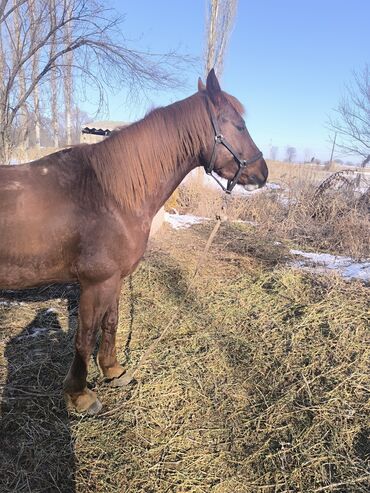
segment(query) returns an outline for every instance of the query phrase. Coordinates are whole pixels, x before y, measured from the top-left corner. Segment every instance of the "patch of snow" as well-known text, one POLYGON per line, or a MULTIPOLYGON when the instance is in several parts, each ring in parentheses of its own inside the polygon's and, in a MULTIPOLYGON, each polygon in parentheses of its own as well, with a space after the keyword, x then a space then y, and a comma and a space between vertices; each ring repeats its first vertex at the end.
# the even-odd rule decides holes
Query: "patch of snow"
POLYGON ((254 221, 246 220, 241 220, 239 219, 232 222, 242 224, 247 224, 255 227, 258 226, 258 223, 254 221))
POLYGON ((294 204, 297 202, 296 199, 286 196, 288 195, 278 194, 278 199, 282 205, 287 206, 292 205, 290 204, 294 204))
POLYGON ((27 303, 23 302, 7 300, 0 300, 0 307, 2 306, 6 307, 17 306, 23 306, 27 303))
MULTIPOLYGON (((241 185, 236 185, 232 192, 232 195, 240 195, 251 196, 252 194, 261 193, 265 192, 269 190, 277 190, 282 188, 279 184, 272 182, 268 182, 264 187, 252 191, 248 191, 241 185)), ((201 176, 202 184, 206 187, 216 189, 222 192, 222 190, 218 183, 210 176, 205 173, 201 176)), ((196 176, 198 180, 200 175, 195 175, 194 172, 199 170, 195 170, 188 174, 184 181, 185 182, 190 178, 196 176)), ((226 189, 227 184, 227 180, 216 175, 218 179, 222 184, 226 189)))
POLYGON ((279 184, 272 182, 267 182, 264 188, 271 189, 269 190, 274 190, 281 189, 281 186, 279 184))
POLYGON ((236 185, 235 188, 232 193, 235 193, 235 195, 239 195, 250 196, 254 194, 265 193, 268 191, 275 190, 280 190, 281 188, 282 187, 278 184, 273 182, 268 182, 261 188, 259 188, 255 190, 251 191, 246 190, 243 186, 239 185, 236 185))
POLYGON ((55 308, 53 307, 49 308, 48 308, 45 313, 48 314, 53 314, 51 313, 57 314, 58 312, 59 311, 55 308))
POLYGON ((204 217, 185 214, 183 215, 174 214, 170 214, 166 212, 164 216, 165 221, 169 223, 174 229, 183 229, 188 228, 193 225, 202 223, 210 219, 204 217))
POLYGON ((29 330, 26 334, 17 337, 16 340, 21 340, 31 338, 33 338, 44 335, 51 334, 55 333, 55 329, 51 328, 37 327, 33 327, 29 329, 29 330))
MULTIPOLYGON (((189 227, 195 224, 200 224, 206 221, 208 221, 211 219, 206 217, 183 214, 185 215, 168 213, 166 212, 164 217, 165 221, 169 223, 174 229, 184 229, 189 227)), ((243 224, 247 224, 255 227, 258 226, 258 223, 254 221, 244 220, 236 220, 235 223, 243 224)))
MULTIPOLYGON (((223 192, 219 184, 210 175, 204 174, 203 179, 203 183, 205 187, 216 189, 219 191, 223 193, 223 192)), ((247 192, 242 186, 238 185, 236 185, 233 191, 234 194, 241 194, 246 193, 250 194, 252 192, 247 192)), ((227 180, 217 175, 217 178, 220 182, 226 189, 227 186, 227 180)))
POLYGON ((337 256, 329 254, 304 252, 300 250, 291 249, 290 252, 291 254, 302 257, 306 260, 297 260, 291 263, 292 266, 307 269, 318 272, 322 272, 335 271, 344 278, 349 279, 358 279, 364 281, 370 281, 370 260, 368 260, 361 262, 356 261, 350 257, 342 256, 337 256))
POLYGON ((240 185, 236 185, 234 190, 232 191, 237 195, 241 195, 250 196, 254 194, 264 193, 268 191, 281 189, 281 187, 279 184, 272 182, 268 182, 261 188, 251 191, 246 190, 244 187, 240 185))

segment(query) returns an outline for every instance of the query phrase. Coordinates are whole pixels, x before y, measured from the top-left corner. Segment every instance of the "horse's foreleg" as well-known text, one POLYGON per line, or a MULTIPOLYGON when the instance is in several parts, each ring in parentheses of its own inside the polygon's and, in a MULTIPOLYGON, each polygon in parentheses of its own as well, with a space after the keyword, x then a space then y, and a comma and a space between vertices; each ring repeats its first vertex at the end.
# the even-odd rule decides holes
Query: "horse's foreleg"
POLYGON ((64 383, 65 395, 68 406, 74 408, 79 412, 86 412, 90 414, 95 414, 100 411, 102 406, 95 393, 88 389, 86 383, 89 362, 96 340, 97 333, 101 325, 108 308, 112 304, 112 300, 116 298, 117 286, 119 283, 119 278, 111 278, 101 283, 87 283, 81 282, 81 292, 79 312, 79 325, 75 341, 75 354, 69 371, 64 383))
POLYGON ((118 322, 118 313, 120 289, 121 285, 120 285, 115 300, 108 309, 105 314, 102 323, 102 333, 98 357, 99 365, 105 377, 109 379, 119 378, 124 373, 124 369, 118 362, 116 354, 116 334, 118 322))

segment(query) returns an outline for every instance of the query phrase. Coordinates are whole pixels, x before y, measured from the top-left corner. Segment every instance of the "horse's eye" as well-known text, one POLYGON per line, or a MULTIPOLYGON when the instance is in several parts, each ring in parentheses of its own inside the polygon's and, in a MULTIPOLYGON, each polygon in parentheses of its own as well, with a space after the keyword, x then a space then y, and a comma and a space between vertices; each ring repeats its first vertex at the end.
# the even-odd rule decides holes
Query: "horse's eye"
POLYGON ((245 125, 236 125, 236 128, 241 132, 245 130, 246 129, 245 125))

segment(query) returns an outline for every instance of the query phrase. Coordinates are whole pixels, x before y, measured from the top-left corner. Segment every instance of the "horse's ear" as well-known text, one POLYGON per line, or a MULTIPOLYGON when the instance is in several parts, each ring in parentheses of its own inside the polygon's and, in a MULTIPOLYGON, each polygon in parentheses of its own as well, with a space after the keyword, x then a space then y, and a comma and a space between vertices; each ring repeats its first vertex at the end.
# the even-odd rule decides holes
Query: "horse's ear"
POLYGON ((206 88, 206 87, 203 82, 201 78, 199 76, 198 81, 198 90, 199 92, 205 90, 206 88))
POLYGON ((221 88, 215 73, 214 69, 212 68, 209 73, 207 77, 206 86, 207 91, 213 103, 216 104, 220 101, 222 92, 221 93, 221 88))

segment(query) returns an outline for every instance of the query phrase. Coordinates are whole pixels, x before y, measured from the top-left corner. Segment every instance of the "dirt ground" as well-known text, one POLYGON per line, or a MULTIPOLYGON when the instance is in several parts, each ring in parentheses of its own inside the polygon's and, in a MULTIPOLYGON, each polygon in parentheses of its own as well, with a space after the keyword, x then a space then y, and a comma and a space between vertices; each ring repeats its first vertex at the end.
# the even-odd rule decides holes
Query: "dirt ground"
MULTIPOLYGON (((361 282, 347 282, 334 275, 316 276, 287 267, 289 248, 259 239, 256 229, 224 224, 217 237, 173 329, 160 344, 133 384, 127 388, 113 389, 103 382, 93 358, 88 379, 104 404, 101 414, 94 418, 68 414, 62 396, 62 382, 72 358, 79 290, 73 286, 53 286, 20 293, 0 293, 0 492, 90 492, 263 493, 366 492, 369 487, 369 451, 368 363, 369 289, 361 282)), ((130 367, 135 366, 143 352, 159 335, 183 296, 196 261, 213 225, 209 223, 174 232, 167 224, 152 243, 136 274, 126 281, 122 292, 118 340, 120 360, 130 367)))

